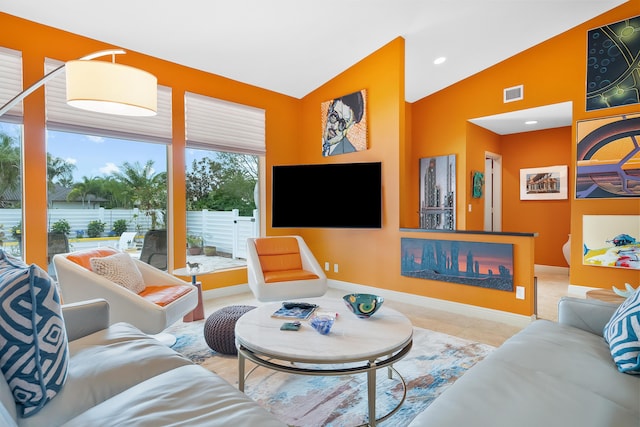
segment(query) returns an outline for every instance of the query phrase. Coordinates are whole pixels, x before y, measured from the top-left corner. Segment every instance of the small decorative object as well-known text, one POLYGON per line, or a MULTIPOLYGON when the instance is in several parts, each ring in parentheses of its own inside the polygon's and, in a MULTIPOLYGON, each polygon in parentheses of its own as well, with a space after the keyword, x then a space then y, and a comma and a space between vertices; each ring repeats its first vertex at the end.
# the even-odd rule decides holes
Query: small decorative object
POLYGON ((472 198, 481 198, 483 194, 482 190, 484 183, 484 173, 479 171, 474 171, 472 175, 472 198))
POLYGON ((310 323, 313 328, 318 332, 323 335, 327 335, 330 331, 335 319, 332 316, 322 315, 320 316, 314 316, 310 319, 310 323))
POLYGON ((627 298, 634 294, 636 291, 636 289, 632 287, 629 283, 625 283, 625 286, 626 290, 624 291, 619 289, 614 286, 612 288, 613 291, 618 295, 622 297, 627 298))
POLYGON ((354 293, 343 296, 343 299, 348 308, 359 318, 369 318, 377 311, 384 302, 384 298, 373 294, 354 293))
POLYGON ((203 249, 205 257, 206 256, 214 256, 217 254, 217 250, 216 246, 206 245, 203 249))
POLYGON ((202 253, 203 237, 191 234, 187 236, 187 243, 189 255, 199 255, 202 253))

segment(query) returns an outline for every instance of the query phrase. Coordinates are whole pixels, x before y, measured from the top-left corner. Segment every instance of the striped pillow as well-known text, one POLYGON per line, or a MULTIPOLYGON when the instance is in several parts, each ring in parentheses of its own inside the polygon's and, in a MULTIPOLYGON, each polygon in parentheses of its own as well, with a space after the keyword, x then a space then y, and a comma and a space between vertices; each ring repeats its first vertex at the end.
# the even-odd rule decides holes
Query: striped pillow
POLYGON ((62 389, 67 376, 68 364, 68 343, 61 310, 59 296, 55 285, 47 273, 35 265, 28 266, 21 260, 9 256, 0 249, 0 368, 9 386, 22 417, 28 417, 35 414, 62 389))
POLYGON ((603 333, 605 340, 609 345, 612 356, 620 372, 631 374, 640 374, 640 286, 634 294, 626 299, 617 309, 610 320, 605 326, 603 333))

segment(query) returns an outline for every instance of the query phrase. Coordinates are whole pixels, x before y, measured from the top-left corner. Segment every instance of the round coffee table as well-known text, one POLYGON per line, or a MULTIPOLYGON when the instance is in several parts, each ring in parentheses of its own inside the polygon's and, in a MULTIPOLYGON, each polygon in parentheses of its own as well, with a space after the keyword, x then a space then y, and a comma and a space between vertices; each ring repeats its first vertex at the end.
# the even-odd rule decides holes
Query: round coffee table
POLYGON ((292 320, 270 317, 282 305, 278 303, 264 305, 246 313, 236 323, 235 332, 239 366, 239 389, 244 392, 245 378, 245 360, 248 359, 260 366, 292 374, 314 375, 321 376, 367 373, 368 407, 369 425, 375 426, 377 422, 386 419, 399 409, 406 397, 406 386, 403 378, 391 365, 406 356, 412 346, 413 327, 408 318, 397 311, 384 306, 369 319, 358 319, 339 299, 321 298, 297 300, 319 305, 318 311, 339 313, 329 335, 322 335, 314 330, 307 321, 303 321, 300 331, 281 331, 280 327, 283 323, 292 320), (404 386, 403 396, 399 403, 392 411, 377 419, 375 414, 376 388, 376 370, 388 367, 389 379, 395 371, 404 386), (309 364, 305 368, 299 364, 309 364))

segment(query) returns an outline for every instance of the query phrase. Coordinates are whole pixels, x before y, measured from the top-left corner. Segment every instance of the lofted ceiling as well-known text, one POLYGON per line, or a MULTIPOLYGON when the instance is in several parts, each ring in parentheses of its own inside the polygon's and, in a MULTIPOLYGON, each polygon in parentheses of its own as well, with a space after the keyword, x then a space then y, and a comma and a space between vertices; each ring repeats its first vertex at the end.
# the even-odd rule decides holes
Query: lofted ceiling
POLYGON ((627 0, 389 0, 237 0, 233 1, 207 0, 111 0, 107 2, 80 0, 0 0, 0 11, 131 50, 298 98, 303 97, 354 64, 399 36, 406 39, 405 67, 406 101, 414 102, 554 36, 621 4, 627 0), (448 58, 442 65, 435 65, 432 61, 441 56, 448 58))

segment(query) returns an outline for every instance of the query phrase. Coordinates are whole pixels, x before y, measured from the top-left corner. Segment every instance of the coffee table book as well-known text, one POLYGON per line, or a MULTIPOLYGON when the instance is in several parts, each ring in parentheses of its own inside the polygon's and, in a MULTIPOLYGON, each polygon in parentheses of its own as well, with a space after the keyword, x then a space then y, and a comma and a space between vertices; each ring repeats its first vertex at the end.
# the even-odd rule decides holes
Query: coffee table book
POLYGON ((281 307, 273 313, 272 317, 278 318, 289 319, 297 319, 301 320, 308 319, 317 307, 302 308, 298 307, 290 308, 281 307))

